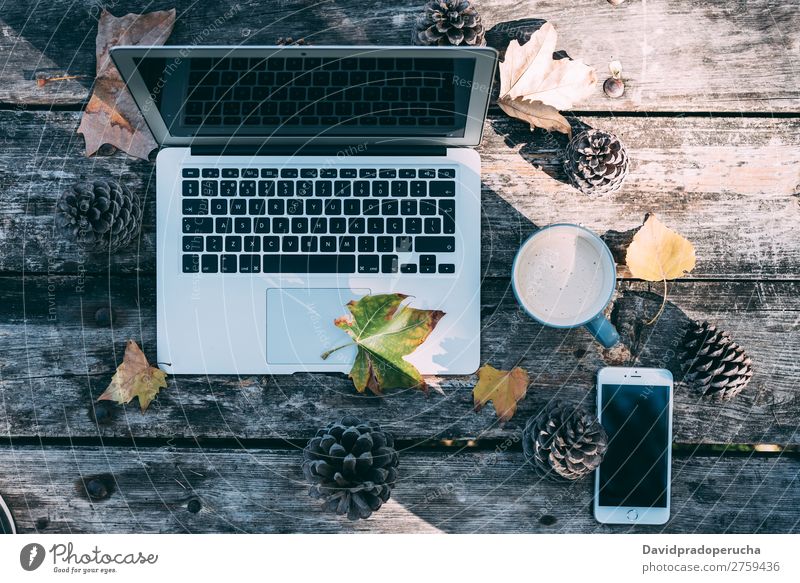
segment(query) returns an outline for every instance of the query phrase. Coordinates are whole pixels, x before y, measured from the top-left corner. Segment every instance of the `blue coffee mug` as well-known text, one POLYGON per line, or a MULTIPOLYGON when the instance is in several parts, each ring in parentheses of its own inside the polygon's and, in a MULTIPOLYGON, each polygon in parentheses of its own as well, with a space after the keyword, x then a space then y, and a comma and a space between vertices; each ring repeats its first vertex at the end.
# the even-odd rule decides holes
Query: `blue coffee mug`
POLYGON ((512 269, 512 288, 519 304, 532 318, 546 326, 565 329, 583 326, 607 349, 616 345, 620 339, 618 332, 603 314, 610 301, 616 287, 616 266, 608 246, 595 233, 581 226, 572 224, 554 224, 542 228, 531 235, 520 248, 515 257, 512 269))

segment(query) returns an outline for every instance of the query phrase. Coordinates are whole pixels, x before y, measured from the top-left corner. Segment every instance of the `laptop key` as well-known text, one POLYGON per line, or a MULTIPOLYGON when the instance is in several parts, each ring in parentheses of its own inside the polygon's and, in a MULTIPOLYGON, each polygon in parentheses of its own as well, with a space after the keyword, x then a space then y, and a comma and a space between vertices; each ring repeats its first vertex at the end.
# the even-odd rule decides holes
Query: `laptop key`
POLYGON ((389 195, 389 185, 388 181, 377 180, 372 182, 372 195, 376 197, 385 197, 389 195))
POLYGON ((370 274, 379 272, 379 255, 358 255, 358 268, 357 272, 360 274, 370 274))
POLYGON ((259 170, 255 168, 245 168, 247 169, 243 169, 241 174, 243 178, 257 178, 259 175, 259 170))
POLYGON ((219 190, 219 182, 212 180, 203 180, 201 183, 201 187, 200 192, 202 196, 207 197, 211 197, 218 196, 219 190))
POLYGON ((183 236, 182 243, 183 251, 188 252, 199 252, 203 251, 204 242, 204 238, 201 236, 183 236))
POLYGON ((336 253, 336 238, 332 236, 324 236, 320 238, 319 244, 320 246, 320 252, 325 252, 336 253))
POLYGON ((347 228, 347 219, 342 217, 334 217, 329 220, 329 232, 333 234, 338 234, 345 233, 347 228))
POLYGON ((303 201, 300 199, 292 199, 287 201, 286 210, 287 214, 295 216, 304 214, 303 209, 303 201))
POLYGON ((256 195, 256 182, 251 180, 241 181, 239 185, 239 192, 240 196, 247 197, 251 197, 256 195))
POLYGON ((455 169, 439 169, 438 172, 438 177, 441 178, 451 178, 449 179, 455 178, 456 173, 455 169))
POLYGON ((223 238, 220 236, 210 236, 206 238, 205 244, 206 244, 206 252, 221 252, 223 249, 223 238))
POLYGON ((230 197, 231 196, 236 196, 237 189, 237 185, 236 181, 224 181, 224 180, 220 182, 220 191, 222 196, 230 197))
POLYGON ((367 222, 367 232, 370 234, 384 234, 384 218, 369 218, 367 222))
POLYGON ((280 249, 280 238, 276 236, 265 236, 262 240, 263 244, 263 248, 264 252, 278 252, 280 249))
POLYGON ((282 168, 279 175, 283 178, 298 178, 298 169, 294 168, 282 168))
POLYGON ((248 200, 248 207, 249 215, 254 216, 258 216, 265 215, 266 211, 266 205, 264 200, 260 199, 248 200))
POLYGON ((311 233, 318 234, 324 234, 328 232, 327 223, 327 218, 312 218, 311 221, 311 233))
POLYGON ((352 234, 363 234, 365 231, 365 218, 355 218, 348 221, 348 232, 352 234))
POLYGON ((402 178, 416 178, 416 170, 414 169, 400 169, 399 172, 399 177, 402 178))
POLYGON ((318 173, 317 169, 313 168, 305 168, 300 170, 300 176, 303 178, 316 178, 318 173))
POLYGON ((432 217, 424 219, 424 232, 427 234, 437 234, 441 233, 441 219, 437 217, 432 217))
POLYGON ((207 215, 209 210, 208 201, 200 199, 189 199, 182 201, 182 213, 185 215, 207 215))
POLYGON ((239 169, 237 168, 223 168, 222 171, 222 177, 225 178, 235 178, 239 177, 239 169))
POLYGON ((183 218, 183 226, 182 231, 185 233, 213 233, 213 220, 210 218, 201 218, 193 217, 191 218, 183 218))
POLYGON ((182 171, 182 176, 185 178, 195 178, 199 177, 200 174, 199 169, 195 168, 184 168, 182 171))
POLYGON ((226 218, 218 217, 215 221, 215 232, 221 234, 228 234, 233 232, 233 222, 231 218, 226 218))
POLYGON ((265 233, 269 233, 270 220, 267 218, 259 218, 254 220, 254 232, 261 234, 265 233))
POLYGON ((399 270, 403 273, 417 273, 417 265, 415 264, 402 264, 399 270))
POLYGON ((391 196, 396 197, 404 197, 408 195, 408 182, 402 181, 391 181, 391 196))
POLYGON ((351 236, 343 236, 339 238, 339 252, 355 252, 355 237, 351 236))
POLYGON ((347 197, 351 196, 352 183, 348 181, 334 181, 334 192, 335 196, 340 197, 347 197))
POLYGON ((260 255, 252 254, 243 254, 239 256, 239 273, 260 273, 260 255))
POLYGON ((345 201, 344 202, 344 215, 361 215, 361 205, 360 200, 350 199, 345 201))
POLYGON ((322 213, 323 201, 316 199, 305 200, 305 213, 308 215, 321 215, 322 213))
POLYGON ((311 236, 303 236, 300 240, 300 248, 301 252, 317 252, 317 237, 311 236))
POLYGON ((313 182, 306 180, 301 180, 296 183, 296 192, 297 196, 303 197, 307 197, 312 196, 313 192, 313 182))
POLYGON ((197 254, 184 254, 182 257, 182 269, 183 273, 199 273, 200 256, 197 254))
POLYGON ((410 186, 410 192, 412 197, 423 197, 427 195, 427 183, 423 181, 411 181, 410 186))
POLYGON ((235 199, 230 201, 230 215, 243 215, 247 214, 247 201, 239 199, 235 199))
POLYGON ((426 274, 431 273, 436 273, 436 255, 421 255, 419 264, 420 268, 420 273, 426 274))
POLYGON ((354 181, 353 191, 355 197, 366 197, 370 196, 370 183, 367 181, 354 181))
POLYGON ((262 168, 260 172, 262 178, 278 178, 279 173, 277 168, 262 168))
POLYGON ((328 197, 332 195, 333 191, 333 183, 330 181, 315 181, 314 192, 315 196, 328 197))
POLYGON ((417 214, 417 200, 403 200, 400 206, 400 210, 401 214, 406 216, 410 215, 412 216, 417 214))
POLYGON ((375 251, 375 242, 373 237, 367 236, 359 236, 358 239, 358 251, 361 253, 371 253, 375 251))
POLYGON ((277 199, 273 199, 268 201, 267 209, 269 215, 283 215, 285 210, 285 205, 283 200, 277 199))
POLYGON ((418 170, 418 177, 421 178, 435 178, 436 176, 436 171, 433 169, 422 169, 418 170))
POLYGON ((378 173, 380 179, 381 178, 395 178, 396 176, 396 170, 394 169, 380 169, 378 173))
POLYGON ((455 265, 453 264, 439 264, 439 265, 438 269, 439 273, 444 273, 451 274, 455 272, 455 265))
POLYGON ((365 200, 362 209, 362 213, 366 216, 372 216, 380 214, 380 201, 372 199, 373 200, 365 200))
POLYGON ((262 271, 266 273, 355 273, 356 260, 354 255, 291 254, 293 255, 270 254, 262 256, 262 271))
POLYGON ((339 177, 342 178, 356 178, 357 176, 357 170, 353 168, 344 168, 339 170, 339 177))
POLYGON ((415 238, 416 252, 422 253, 455 252, 455 237, 449 236, 419 236, 415 238))
POLYGON ((221 255, 220 269, 222 273, 236 273, 238 265, 237 256, 235 255, 221 255))
POLYGON ((390 218, 386 220, 386 233, 391 234, 399 234, 403 232, 403 219, 399 218, 390 218))
POLYGON ((422 219, 418 218, 405 218, 405 232, 409 234, 418 234, 422 232, 422 219))
POLYGON ((249 235, 244 237, 244 251, 248 253, 260 252, 260 247, 261 237, 257 236, 249 235))
POLYGON ((260 180, 258 183, 258 196, 265 197, 275 196, 275 181, 260 180))
POLYGON ((232 236, 225 236, 225 252, 242 252, 242 240, 241 236, 234 235, 232 236))
POLYGON ((338 215, 342 213, 342 200, 333 199, 325 202, 324 209, 324 215, 338 215))
POLYGON ((294 181, 284 181, 282 180, 277 182, 277 190, 278 196, 285 197, 289 197, 294 196, 294 181))
POLYGON ((381 258, 382 270, 381 268, 382 273, 397 273, 399 263, 397 255, 383 255, 381 258))
POLYGON ((199 181, 195 180, 184 180, 182 184, 182 192, 183 196, 199 196, 199 181))
POLYGON ((307 218, 303 217, 296 217, 291 219, 291 233, 301 234, 308 233, 309 227, 309 223, 307 218))
POLYGON ((399 253, 412 252, 413 248, 412 237, 404 236, 398 236, 395 240, 395 250, 399 253))
POLYGON ((282 217, 277 217, 273 219, 272 228, 272 232, 276 234, 285 234, 289 232, 289 219, 282 217))
POLYGON ((252 232, 251 217, 238 217, 234 219, 234 229, 236 233, 248 233, 252 232))
POLYGON ((385 253, 390 253, 394 251, 394 241, 393 237, 389 236, 379 236, 376 240, 376 248, 378 252, 385 253))
POLYGON ((455 197, 455 181, 430 181, 430 196, 435 197, 455 197))
POLYGON ((375 169, 367 169, 363 168, 359 170, 359 176, 362 178, 376 178, 377 176, 377 170, 375 169))
POLYGON ((201 273, 217 273, 219 270, 218 262, 219 264, 219 259, 217 255, 202 255, 201 260, 201 273))
POLYGON ((320 170, 320 177, 323 178, 336 178, 337 176, 337 170, 334 168, 326 168, 320 170))
POLYGON ((217 168, 203 168, 202 171, 202 178, 218 178, 220 175, 220 170, 217 168))
POLYGON ((297 252, 299 247, 299 242, 298 237, 294 236, 286 236, 282 238, 282 244, 281 248, 283 252, 297 252))
POLYGON ((437 214, 437 209, 436 202, 432 200, 424 200, 419 202, 419 214, 425 216, 433 216, 437 214))
MULTIPOLYGON (((385 200, 381 202, 381 214, 385 216, 393 216, 399 214, 399 208, 398 201, 394 200, 385 200)), ((411 202, 417 202, 415 201, 408 201, 411 202)))

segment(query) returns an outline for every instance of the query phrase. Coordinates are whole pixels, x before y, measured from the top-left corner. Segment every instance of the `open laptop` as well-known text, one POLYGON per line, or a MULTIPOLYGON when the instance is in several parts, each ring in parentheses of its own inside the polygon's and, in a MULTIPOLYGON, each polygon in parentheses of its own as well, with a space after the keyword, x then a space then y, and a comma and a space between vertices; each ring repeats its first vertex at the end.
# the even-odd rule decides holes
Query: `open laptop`
POLYGON ((281 374, 302 371, 349 371, 356 353, 355 347, 339 350, 324 361, 321 353, 350 341, 333 319, 349 314, 345 304, 366 294, 404 293, 414 307, 443 310, 446 314, 430 337, 408 360, 424 374, 469 374, 479 367, 480 307, 480 158, 472 148, 480 143, 496 64, 496 51, 486 48, 366 47, 116 47, 110 52, 161 149, 157 158, 157 282, 158 362, 166 371, 178 374, 281 374))

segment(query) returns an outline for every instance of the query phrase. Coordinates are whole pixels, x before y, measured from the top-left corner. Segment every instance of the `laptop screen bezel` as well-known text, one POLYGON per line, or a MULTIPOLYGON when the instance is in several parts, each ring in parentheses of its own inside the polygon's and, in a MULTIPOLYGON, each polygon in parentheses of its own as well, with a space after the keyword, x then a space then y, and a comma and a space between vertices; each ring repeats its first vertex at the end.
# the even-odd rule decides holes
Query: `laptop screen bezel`
POLYGON ((324 46, 315 47, 301 46, 183 46, 145 47, 119 46, 111 49, 111 56, 140 110, 157 143, 162 146, 223 145, 261 145, 267 142, 272 145, 328 145, 332 144, 401 145, 478 146, 481 140, 497 63, 497 51, 489 47, 428 47, 324 46), (475 63, 474 77, 463 81, 470 90, 464 134, 460 137, 440 136, 321 136, 253 135, 179 136, 171 135, 136 66, 135 59, 145 57, 172 58, 176 59, 226 57, 268 57, 274 54, 287 57, 294 53, 303 56, 342 58, 349 56, 365 56, 376 52, 388 57, 442 58, 443 54, 473 59, 475 63))

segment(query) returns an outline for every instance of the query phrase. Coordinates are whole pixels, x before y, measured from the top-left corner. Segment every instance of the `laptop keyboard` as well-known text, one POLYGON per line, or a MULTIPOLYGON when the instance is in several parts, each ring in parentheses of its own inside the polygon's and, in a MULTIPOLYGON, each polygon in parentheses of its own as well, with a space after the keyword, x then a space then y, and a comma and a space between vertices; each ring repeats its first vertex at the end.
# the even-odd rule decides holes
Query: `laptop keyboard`
POLYGON ((182 272, 187 273, 255 273, 450 274, 455 272, 456 168, 429 168, 385 167, 365 168, 261 167, 182 168, 182 272))

